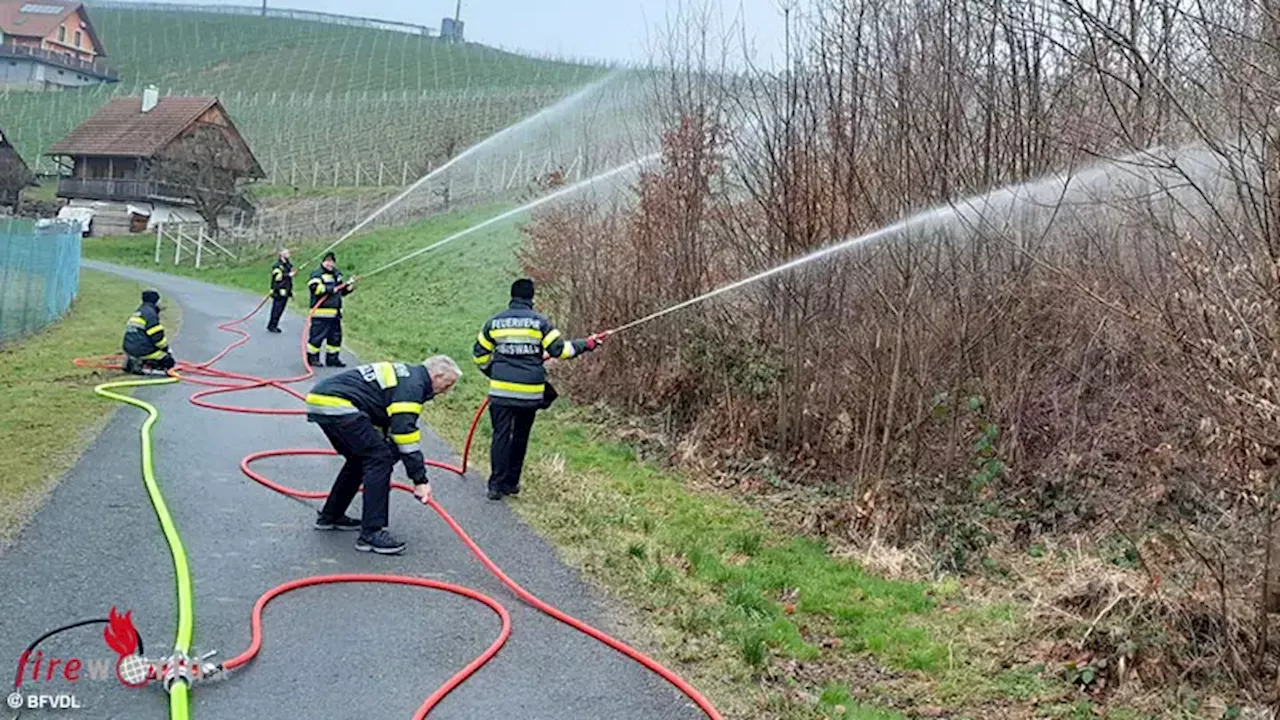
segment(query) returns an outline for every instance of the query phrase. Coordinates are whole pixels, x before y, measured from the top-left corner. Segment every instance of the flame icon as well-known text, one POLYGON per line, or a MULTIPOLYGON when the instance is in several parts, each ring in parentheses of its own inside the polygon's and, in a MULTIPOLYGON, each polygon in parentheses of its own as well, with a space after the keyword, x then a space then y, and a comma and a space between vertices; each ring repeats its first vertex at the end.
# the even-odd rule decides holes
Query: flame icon
POLYGON ((121 616, 113 606, 109 613, 108 622, 103 634, 105 643, 119 656, 115 668, 117 677, 121 683, 129 687, 143 687, 148 681, 148 662, 137 654, 138 642, 138 634, 133 624, 130 611, 121 616))
POLYGON ((118 614, 117 609, 112 607, 109 613, 107 626, 104 630, 104 639, 108 646, 120 656, 132 655, 136 650, 138 645, 137 638, 137 632, 132 622, 130 610, 123 615, 118 614))

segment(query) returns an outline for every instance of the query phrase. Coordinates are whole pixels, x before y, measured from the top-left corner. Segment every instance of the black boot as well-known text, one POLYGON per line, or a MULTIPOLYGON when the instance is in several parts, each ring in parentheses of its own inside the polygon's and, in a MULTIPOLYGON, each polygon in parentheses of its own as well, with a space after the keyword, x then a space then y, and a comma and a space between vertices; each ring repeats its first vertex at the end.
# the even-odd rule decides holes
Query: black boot
POLYGON ((319 354, 307 354, 307 361, 309 366, 314 367, 318 366, 320 363, 319 354))
POLYGON ((334 353, 330 353, 326 355, 326 366, 333 367, 346 367, 347 365, 342 362, 338 354, 334 353))

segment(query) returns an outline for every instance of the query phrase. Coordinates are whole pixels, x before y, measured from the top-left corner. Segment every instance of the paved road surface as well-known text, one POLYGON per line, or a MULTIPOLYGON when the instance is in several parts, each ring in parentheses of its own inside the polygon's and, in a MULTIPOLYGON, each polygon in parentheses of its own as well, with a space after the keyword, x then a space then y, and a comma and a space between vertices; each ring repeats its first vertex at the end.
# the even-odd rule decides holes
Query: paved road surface
MULTIPOLYGON (((299 417, 276 418, 215 412, 188 403, 195 386, 184 384, 137 390, 162 412, 154 431, 158 478, 190 557, 195 592, 196 652, 217 649, 224 660, 248 647, 250 607, 264 590, 300 576, 341 572, 387 572, 429 577, 466 585, 498 599, 512 612, 513 636, 499 655, 438 707, 433 719, 700 718, 685 698, 642 667, 524 605, 485 571, 439 519, 401 493, 393 493, 391 528, 410 544, 402 557, 378 557, 353 551, 354 533, 312 531, 313 505, 274 494, 241 476, 237 461, 250 452, 281 447, 326 447, 322 433, 299 417)), ((408 718, 431 691, 487 647, 498 631, 498 619, 483 605, 445 593, 405 587, 354 585, 303 589, 277 600, 264 612, 265 646, 259 657, 224 683, 195 688, 192 714, 195 720, 408 718)), ((131 610, 150 656, 172 644, 176 617, 172 563, 140 478, 139 428, 144 412, 124 405, 0 560, 0 658, 13 678, 20 650, 50 627, 106 615, 111 606, 131 610)), ((608 631, 605 609, 580 578, 504 506, 486 501, 480 477, 462 479, 432 470, 436 496, 499 565, 541 598, 608 631)), ((249 294, 161 274, 88 262, 84 265, 143 281, 182 306, 183 324, 172 345, 181 359, 206 359, 235 338, 213 326, 247 313, 258 300, 249 294)), ((82 677, 78 682, 43 683, 46 690, 73 691, 87 708, 77 711, 25 710, 23 718, 167 718, 167 697, 157 688, 134 690, 82 677)), ((277 335, 264 333, 265 313, 247 326, 254 338, 218 366, 266 377, 298 374, 300 317, 290 312, 277 335)), ((338 468, 337 459, 263 460, 270 476, 296 487, 326 490, 338 468)), ((114 660, 97 625, 63 634, 42 645, 46 659, 114 660)), ((275 390, 232 394, 234 403, 296 408, 296 401, 275 390)), ((423 432, 427 456, 457 462, 454 453, 433 434, 423 432)), ((86 392, 85 404, 110 401, 86 392)), ((27 675, 24 690, 40 689, 27 675)), ((122 322, 133 307, 121 307, 122 322)))

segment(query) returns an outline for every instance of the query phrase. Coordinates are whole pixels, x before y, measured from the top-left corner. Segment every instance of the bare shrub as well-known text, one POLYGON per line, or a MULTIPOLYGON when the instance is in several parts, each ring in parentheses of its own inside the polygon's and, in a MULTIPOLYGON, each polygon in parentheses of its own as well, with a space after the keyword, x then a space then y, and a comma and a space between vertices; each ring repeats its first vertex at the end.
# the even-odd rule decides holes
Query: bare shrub
POLYGON ((610 328, 927 208, 935 209, 859 246, 628 330, 598 361, 572 368, 571 385, 634 412, 653 415, 728 470, 776 475, 830 490, 813 529, 850 538, 928 542, 938 569, 965 572, 995 544, 1026 546, 1033 538, 1081 531, 1126 546, 1118 560, 1148 579, 1139 589, 1089 586, 1057 603, 1098 624, 1117 614, 1166 629, 1094 649, 1166 666, 1161 678, 1228 679, 1256 697, 1267 697, 1277 662, 1266 615, 1280 610, 1280 525, 1276 521, 1280 452, 1277 297, 1280 274, 1280 139, 1276 7, 1054 2, 1013 5, 965 0, 921 0, 906 5, 834 0, 818 4, 791 39, 796 50, 784 69, 725 78, 700 67, 677 68, 661 90, 663 160, 636 185, 635 202, 625 206, 571 205, 543 212, 527 228, 526 267, 547 285, 567 325, 610 328))

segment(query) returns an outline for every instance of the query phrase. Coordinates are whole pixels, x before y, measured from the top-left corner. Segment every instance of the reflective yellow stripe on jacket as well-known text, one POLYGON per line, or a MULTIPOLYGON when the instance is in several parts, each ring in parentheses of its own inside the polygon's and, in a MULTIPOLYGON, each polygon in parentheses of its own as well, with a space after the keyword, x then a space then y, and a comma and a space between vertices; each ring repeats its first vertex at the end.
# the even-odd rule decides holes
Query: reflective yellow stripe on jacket
POLYGON ((420 415, 423 409, 423 405, 419 403, 405 402, 393 402, 387 408, 388 416, 394 415, 398 413, 407 413, 415 415, 420 415))
POLYGON ((535 341, 543 341, 543 335, 541 331, 537 329, 527 328, 503 328, 490 330, 491 337, 500 342, 507 338, 516 338, 527 339, 535 341))
POLYGON ((391 434, 392 441, 396 444, 399 451, 404 454, 420 451, 421 433, 419 429, 406 434, 391 434))
POLYGON ((382 389, 387 389, 392 388, 398 385, 398 379, 394 368, 390 362, 379 362, 371 364, 376 374, 377 382, 382 389))
POLYGON ((545 383, 539 384, 532 384, 516 383, 497 380, 490 380, 489 396, 523 400, 542 400, 545 390, 545 383))
POLYGON ((350 401, 343 398, 312 393, 308 393, 305 400, 308 413, 319 415, 343 415, 356 414, 360 411, 350 401))

